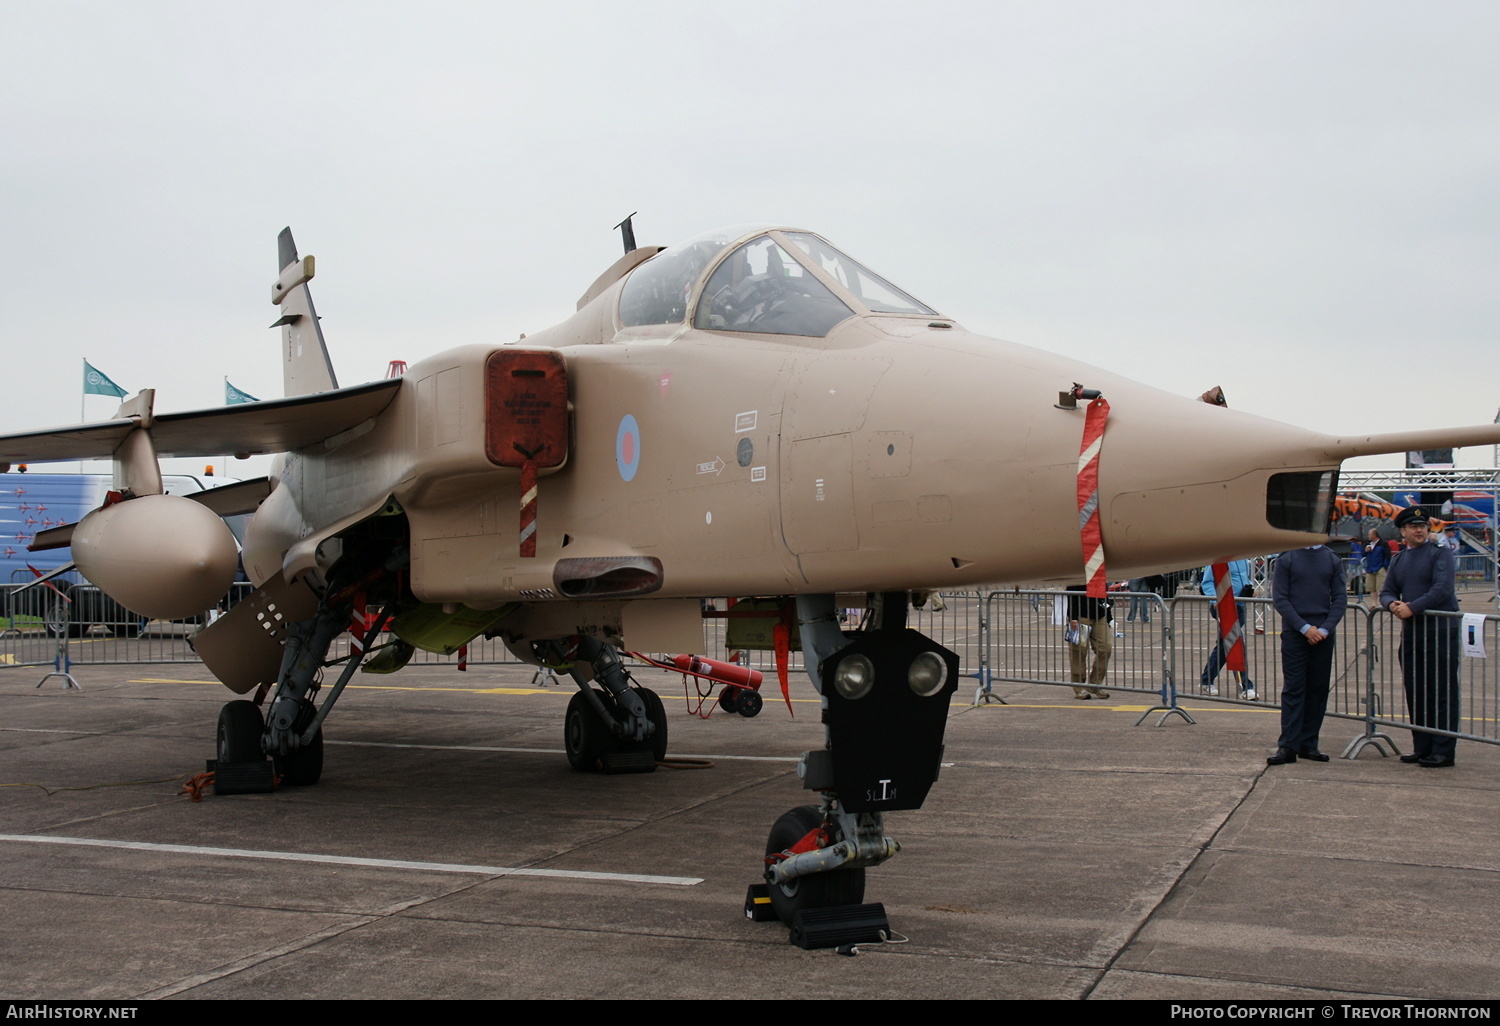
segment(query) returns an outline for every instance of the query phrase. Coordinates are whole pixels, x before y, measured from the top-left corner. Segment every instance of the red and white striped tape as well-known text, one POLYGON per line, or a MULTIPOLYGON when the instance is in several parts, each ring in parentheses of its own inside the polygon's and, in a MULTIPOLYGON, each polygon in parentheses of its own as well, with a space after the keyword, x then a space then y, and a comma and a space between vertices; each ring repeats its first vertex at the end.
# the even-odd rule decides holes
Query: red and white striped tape
POLYGON ((1219 615, 1220 641, 1223 664, 1226 669, 1243 672, 1247 670, 1247 664, 1243 633, 1244 626, 1239 617, 1228 564, 1217 563, 1212 565, 1212 574, 1215 586, 1217 607, 1219 615))
POLYGON ((519 556, 524 558, 536 556, 537 504, 537 467, 534 460, 528 459, 522 464, 520 479, 521 490, 520 509, 520 537, 519 556))
POLYGON ((1105 598, 1107 591, 1106 573, 1098 493, 1099 458, 1105 426, 1110 406, 1102 397, 1091 400, 1087 408, 1078 466, 1077 495, 1087 597, 1105 598))

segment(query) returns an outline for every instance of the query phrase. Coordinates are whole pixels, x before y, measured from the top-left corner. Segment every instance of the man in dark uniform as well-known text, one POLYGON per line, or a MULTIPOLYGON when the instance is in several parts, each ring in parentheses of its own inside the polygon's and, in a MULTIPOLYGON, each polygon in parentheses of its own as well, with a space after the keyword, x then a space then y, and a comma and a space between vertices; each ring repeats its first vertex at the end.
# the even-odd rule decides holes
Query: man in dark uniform
POLYGON ((1282 553, 1276 560, 1273 578, 1273 602, 1282 619, 1281 645, 1283 668, 1281 731, 1276 752, 1266 760, 1270 766, 1294 762, 1299 758, 1324 763, 1330 758, 1319 750, 1318 739, 1328 700, 1335 649, 1334 633, 1345 612, 1347 595, 1341 559, 1323 544, 1282 553))
MULTIPOLYGON (((1404 622, 1400 655, 1410 721, 1416 726, 1457 732, 1460 714, 1459 671, 1459 617, 1424 615, 1435 612, 1456 612, 1455 565, 1451 549, 1428 541, 1429 519, 1416 507, 1405 507, 1394 520, 1407 547, 1392 560, 1381 595, 1381 605, 1404 622)), ((1413 752, 1400 758, 1430 768, 1454 766, 1456 738, 1413 729, 1413 752)))

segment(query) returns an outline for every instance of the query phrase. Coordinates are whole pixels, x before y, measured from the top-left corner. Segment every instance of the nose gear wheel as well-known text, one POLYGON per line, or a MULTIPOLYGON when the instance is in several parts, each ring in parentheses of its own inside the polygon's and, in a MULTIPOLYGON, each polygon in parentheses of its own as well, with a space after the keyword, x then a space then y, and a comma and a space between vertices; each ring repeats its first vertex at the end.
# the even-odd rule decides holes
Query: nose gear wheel
MULTIPOLYGON (((773 910, 784 924, 790 925, 797 911, 863 903, 865 887, 865 871, 862 867, 809 874, 784 883, 769 882, 768 891, 773 910)), ((794 808, 781 816, 771 828, 766 847, 767 856, 777 855, 791 848, 822 824, 823 818, 817 807, 809 805, 794 808)))

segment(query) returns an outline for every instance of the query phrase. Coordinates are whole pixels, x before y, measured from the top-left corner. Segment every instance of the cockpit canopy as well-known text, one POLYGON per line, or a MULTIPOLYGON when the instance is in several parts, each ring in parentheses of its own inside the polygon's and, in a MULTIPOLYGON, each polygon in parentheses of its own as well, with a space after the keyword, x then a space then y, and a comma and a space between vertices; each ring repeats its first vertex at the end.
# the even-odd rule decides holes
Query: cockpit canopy
POLYGON ((632 271, 621 292, 620 315, 624 327, 687 323, 705 330, 824 337, 838 323, 861 312, 936 317, 935 312, 812 233, 736 225, 702 234, 667 249, 632 271), (736 246, 737 240, 753 237, 736 246))

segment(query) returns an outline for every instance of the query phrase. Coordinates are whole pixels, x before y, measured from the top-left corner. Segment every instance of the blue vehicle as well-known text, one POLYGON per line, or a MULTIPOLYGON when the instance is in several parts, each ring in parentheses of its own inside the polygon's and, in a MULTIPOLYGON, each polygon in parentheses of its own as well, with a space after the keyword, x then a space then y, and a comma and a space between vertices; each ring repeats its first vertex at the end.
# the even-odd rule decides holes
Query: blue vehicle
MULTIPOLYGON (((19 585, 72 562, 70 547, 28 551, 37 533, 74 523, 103 504, 114 485, 111 474, 24 473, 12 472, 0 475, 0 584, 19 585)), ((75 570, 52 580, 52 589, 45 585, 28 589, 11 600, 9 594, 0 615, 42 618, 52 634, 67 632, 79 636, 98 623, 110 627, 114 632, 134 636, 143 625, 142 619, 93 587, 75 570), (71 606, 63 618, 63 605, 71 606)), ((199 478, 187 475, 163 475, 163 485, 169 494, 186 495, 233 483, 235 479, 199 478)), ((235 517, 228 522, 238 541, 243 536, 243 518, 235 517)))

